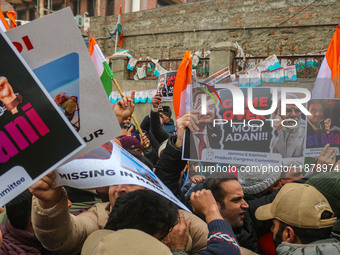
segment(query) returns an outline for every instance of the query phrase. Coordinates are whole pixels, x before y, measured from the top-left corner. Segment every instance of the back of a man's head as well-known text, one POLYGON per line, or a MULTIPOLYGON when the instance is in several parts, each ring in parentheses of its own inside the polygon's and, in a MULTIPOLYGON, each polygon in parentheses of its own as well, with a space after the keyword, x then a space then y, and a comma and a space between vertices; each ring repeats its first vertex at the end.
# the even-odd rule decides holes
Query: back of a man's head
MULTIPOLYGON (((330 237, 332 231, 332 227, 322 228, 301 228, 292 226, 281 221, 280 220, 279 227, 279 233, 283 233, 283 232, 288 226, 292 228, 297 239, 298 240, 303 244, 307 244, 320 240, 326 239, 330 237)), ((328 211, 324 211, 321 215, 320 219, 330 219, 334 216, 333 213, 332 213, 328 211)), ((283 241, 281 240, 280 244, 283 241)))
POLYGON ((321 173, 309 179, 306 183, 314 187, 324 195, 328 201, 331 206, 334 213, 335 217, 337 217, 337 223, 333 226, 333 230, 332 231, 338 234, 340 234, 340 202, 339 204, 340 198, 340 174, 336 172, 329 172, 325 173, 321 173))
POLYGON ((6 210, 7 216, 11 224, 14 228, 22 229, 25 230, 30 219, 31 214, 32 202, 32 195, 30 191, 29 190, 25 190, 25 191, 15 198, 8 203, 6 205, 6 210))
POLYGON ((126 193, 118 197, 112 210, 109 216, 109 219, 104 229, 118 230, 123 229, 137 229, 154 236, 156 234, 158 234, 165 237, 176 224, 178 215, 178 208, 171 202, 155 192, 148 190, 137 190, 132 192, 126 193))
POLYGON ((336 221, 333 211, 327 200, 318 190, 311 186, 306 184, 292 183, 284 185, 278 193, 272 203, 260 207, 256 210, 255 215, 258 220, 263 220, 276 219, 279 223, 279 228, 276 234, 274 232, 274 243, 275 241, 275 236, 277 233, 281 239, 283 231, 289 227, 294 230, 295 239, 290 241, 305 244, 330 237, 331 230, 336 221))

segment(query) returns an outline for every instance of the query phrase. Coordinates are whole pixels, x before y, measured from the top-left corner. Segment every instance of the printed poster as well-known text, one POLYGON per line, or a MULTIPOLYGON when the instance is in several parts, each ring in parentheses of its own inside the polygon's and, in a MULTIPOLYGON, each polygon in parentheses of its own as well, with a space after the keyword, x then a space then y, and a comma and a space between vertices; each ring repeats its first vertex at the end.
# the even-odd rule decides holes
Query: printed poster
POLYGON ((92 188, 114 185, 127 184, 139 185, 147 188, 163 196, 177 205, 186 210, 189 211, 173 194, 149 168, 115 143, 110 143, 112 147, 112 153, 102 147, 100 147, 81 157, 73 160, 62 166, 56 170, 56 180, 57 186, 64 185, 81 189, 92 188))
POLYGON ((158 78, 157 91, 159 93, 162 95, 162 100, 165 101, 172 101, 173 93, 174 86, 176 77, 177 71, 171 71, 173 72, 168 72, 160 74, 158 78))
POLYGON ((53 102, 53 100, 29 67, 17 51, 5 34, 1 31, 0 38, 0 133, 0 206, 2 206, 21 193, 39 179, 79 151, 85 146, 82 140, 65 116, 53 102))
POLYGON ((223 83, 227 83, 232 81, 230 75, 231 75, 229 67, 225 67, 227 68, 222 69, 209 77, 202 82, 202 84, 207 84, 205 85, 213 86, 217 84, 223 83))
MULTIPOLYGON (((165 101, 172 101, 173 99, 173 90, 174 88, 177 71, 172 71, 160 74, 159 73, 158 80, 157 89, 157 93, 160 93, 162 96, 162 100, 165 101)), ((192 77, 192 82, 195 82, 197 78, 196 73, 196 69, 193 69, 191 79, 192 77)))
POLYGON ((306 151, 306 164, 311 164, 315 163, 315 160, 319 155, 322 149, 326 144, 331 144, 329 149, 334 148, 336 152, 336 162, 340 159, 339 153, 340 145, 340 113, 339 109, 340 105, 340 99, 311 99, 308 103, 308 109, 311 114, 310 116, 307 116, 307 128, 306 151))
POLYGON ((79 156, 101 145, 122 133, 117 120, 99 77, 91 60, 90 56, 70 8, 65 8, 52 14, 45 16, 6 32, 6 33, 31 68, 74 128, 86 143, 86 147, 75 156, 79 156))
MULTIPOLYGON (((295 167, 303 166, 306 135, 306 119, 304 114, 293 104, 287 104, 286 109, 286 114, 282 114, 280 88, 238 88, 233 86, 239 94, 237 98, 233 97, 230 89, 226 89, 211 90, 207 87, 194 87, 192 93, 192 103, 191 113, 195 112, 200 123, 198 131, 193 133, 187 131, 184 146, 183 159, 198 160, 198 161, 239 165, 279 166, 281 165, 295 167), (241 109, 241 114, 234 113, 235 108, 241 109), (273 107, 274 97, 278 99, 273 107), (267 111, 264 115, 263 111, 267 111)), ((304 96, 300 93, 288 93, 287 98, 294 98, 303 100, 304 96)))

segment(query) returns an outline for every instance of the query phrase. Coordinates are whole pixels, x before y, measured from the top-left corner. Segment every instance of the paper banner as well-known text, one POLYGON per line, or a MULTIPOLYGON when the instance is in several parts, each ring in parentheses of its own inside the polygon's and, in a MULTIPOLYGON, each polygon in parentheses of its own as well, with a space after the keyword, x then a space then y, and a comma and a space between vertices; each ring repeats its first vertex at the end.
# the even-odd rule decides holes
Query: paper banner
POLYGON ((163 196, 173 202, 180 207, 190 212, 173 194, 149 168, 115 143, 111 143, 112 147, 112 154, 101 148, 91 151, 89 155, 85 155, 81 158, 72 160, 72 161, 58 168, 56 171, 57 176, 55 180, 58 186, 64 185, 76 188, 83 189, 100 187, 123 184, 139 185, 149 189, 163 196))

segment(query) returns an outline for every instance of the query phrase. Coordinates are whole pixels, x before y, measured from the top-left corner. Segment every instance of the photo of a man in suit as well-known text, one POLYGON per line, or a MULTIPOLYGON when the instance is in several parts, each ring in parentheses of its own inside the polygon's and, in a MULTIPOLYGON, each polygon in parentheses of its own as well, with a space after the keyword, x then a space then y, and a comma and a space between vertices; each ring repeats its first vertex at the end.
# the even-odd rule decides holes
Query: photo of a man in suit
MULTIPOLYGON (((197 117, 199 124, 197 125, 198 131, 194 133, 190 133, 189 137, 186 137, 186 145, 190 144, 190 155, 185 154, 191 159, 196 159, 200 160, 206 157, 203 157, 202 153, 204 149, 219 149, 222 147, 221 144, 222 131, 220 126, 213 127, 213 121, 216 117, 216 107, 215 103, 213 99, 210 95, 206 95, 204 90, 197 88, 193 88, 192 99, 193 105, 191 113, 197 117), (204 100, 206 103, 205 109, 202 109, 204 106, 204 100), (187 139, 189 138, 190 142, 187 139)), ((185 151, 189 151, 186 148, 185 151)))

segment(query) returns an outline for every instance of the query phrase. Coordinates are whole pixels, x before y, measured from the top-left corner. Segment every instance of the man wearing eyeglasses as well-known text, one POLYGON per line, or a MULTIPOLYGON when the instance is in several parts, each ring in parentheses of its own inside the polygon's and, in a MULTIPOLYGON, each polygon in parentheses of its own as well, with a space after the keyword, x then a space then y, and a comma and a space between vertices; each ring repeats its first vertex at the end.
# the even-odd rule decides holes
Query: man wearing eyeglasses
MULTIPOLYGON (((306 131, 306 126, 305 122, 301 117, 301 112, 299 108, 295 105, 286 105, 286 115, 281 114, 281 101, 279 101, 278 106, 272 117, 276 121, 273 121, 273 137, 271 143, 271 152, 281 154, 283 159, 283 165, 293 165, 297 166, 304 163, 303 159, 306 131)), ((291 94, 286 96, 289 98, 297 98, 297 95, 291 94)))

